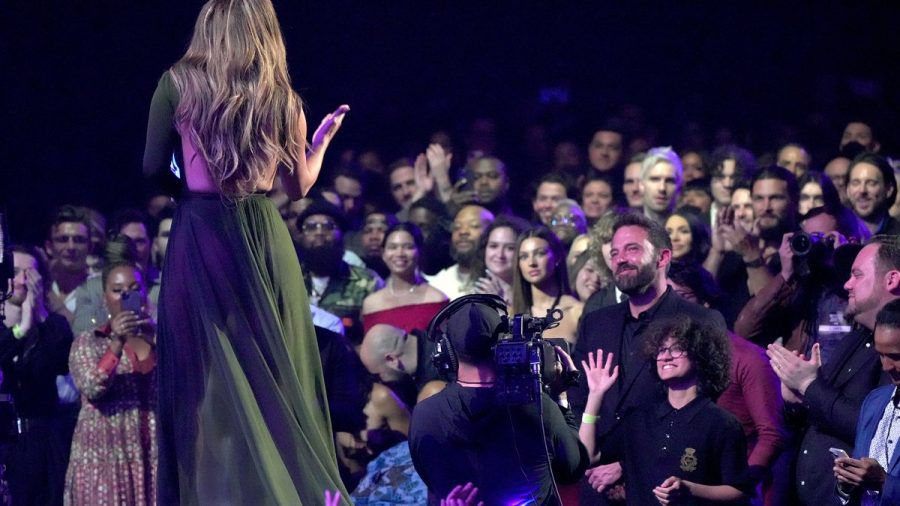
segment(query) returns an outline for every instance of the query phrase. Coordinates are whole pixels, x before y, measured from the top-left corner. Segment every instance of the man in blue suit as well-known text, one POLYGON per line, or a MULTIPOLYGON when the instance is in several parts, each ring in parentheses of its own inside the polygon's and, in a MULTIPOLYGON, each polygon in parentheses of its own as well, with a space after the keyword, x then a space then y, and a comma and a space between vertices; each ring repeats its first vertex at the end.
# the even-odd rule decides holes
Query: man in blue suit
POLYGON ((900 438, 900 352, 900 298, 885 305, 877 314, 874 333, 874 344, 883 370, 890 378, 892 384, 880 387, 868 394, 863 403, 857 427, 853 458, 839 458, 835 460, 834 472, 838 482, 838 493, 845 505, 860 498, 862 504, 889 505, 900 504, 900 454, 898 442, 900 438))

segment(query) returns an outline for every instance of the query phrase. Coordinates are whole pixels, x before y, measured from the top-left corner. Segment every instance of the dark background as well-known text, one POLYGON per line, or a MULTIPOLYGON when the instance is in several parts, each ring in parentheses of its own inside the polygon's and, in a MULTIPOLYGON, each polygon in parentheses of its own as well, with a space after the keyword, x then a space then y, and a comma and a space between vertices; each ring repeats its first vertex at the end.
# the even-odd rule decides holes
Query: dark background
MULTIPOLYGON (((900 110, 897 88, 900 71, 900 8, 895 5, 719 5, 725 2, 680 5, 532 2, 361 2, 353 3, 276 1, 294 84, 306 101, 311 125, 341 102, 353 108, 333 149, 376 148, 385 162, 423 148, 432 130, 448 129, 459 141, 472 118, 495 117, 500 135, 499 155, 516 161, 524 149, 523 135, 530 124, 546 124, 552 141, 570 138, 586 146, 594 127, 629 103, 638 106, 655 142, 684 147, 689 124, 711 150, 722 127, 730 128, 732 138, 760 154, 789 139, 807 144, 814 153, 814 166, 821 167, 836 149, 844 123, 855 116, 872 121, 888 150, 899 145, 894 120, 900 110)), ((4 2, 0 11, 0 57, 2 61, 3 152, 0 203, 8 209, 14 238, 41 239, 47 211, 61 203, 91 204, 106 212, 125 205, 140 205, 146 188, 140 173, 148 105, 160 74, 184 53, 201 1, 73 1, 4 2)), ((534 174, 544 167, 512 167, 534 174)))

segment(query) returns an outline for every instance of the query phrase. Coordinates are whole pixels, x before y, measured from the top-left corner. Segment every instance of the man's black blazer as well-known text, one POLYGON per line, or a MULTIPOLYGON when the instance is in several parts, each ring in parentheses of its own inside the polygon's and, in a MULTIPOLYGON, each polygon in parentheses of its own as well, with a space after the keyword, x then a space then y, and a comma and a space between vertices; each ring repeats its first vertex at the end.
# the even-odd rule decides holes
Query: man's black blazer
MULTIPOLYGON (((610 432, 624 413, 634 406, 659 399, 663 393, 662 386, 652 371, 653 362, 635 354, 634 358, 622 368, 617 382, 606 395, 600 410, 596 434, 601 437, 610 432)), ((625 301, 593 311, 583 315, 573 359, 578 366, 586 359, 588 352, 601 348, 605 352, 615 353, 614 365, 621 365, 620 353, 627 314, 630 312, 629 303, 625 301)), ((683 299, 670 288, 659 302, 653 319, 684 314, 701 321, 710 322, 725 330, 726 326, 721 313, 683 299)), ((578 386, 569 390, 569 399, 577 414, 583 412, 588 392, 586 380, 582 374, 578 386)), ((636 336, 636 342, 640 342, 640 336, 636 336)))

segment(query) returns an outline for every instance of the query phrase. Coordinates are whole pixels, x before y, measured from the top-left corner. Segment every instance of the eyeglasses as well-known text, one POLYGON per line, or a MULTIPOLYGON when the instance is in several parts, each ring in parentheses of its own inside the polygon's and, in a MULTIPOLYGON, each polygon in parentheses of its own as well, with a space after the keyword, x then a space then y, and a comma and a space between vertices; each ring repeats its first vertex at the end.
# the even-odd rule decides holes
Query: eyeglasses
POLYGON ((575 216, 571 214, 567 214, 569 215, 557 216, 552 217, 550 222, 551 226, 566 225, 575 225, 577 224, 575 216))
POLYGON ((687 355, 687 351, 683 349, 680 345, 671 345, 673 346, 659 348, 657 352, 657 360, 668 352, 671 358, 675 359, 683 357, 687 355))
POLYGON ((321 230, 329 232, 334 231, 337 227, 336 223, 331 221, 325 221, 323 222, 307 222, 303 224, 302 229, 304 233, 313 233, 318 230, 321 230))

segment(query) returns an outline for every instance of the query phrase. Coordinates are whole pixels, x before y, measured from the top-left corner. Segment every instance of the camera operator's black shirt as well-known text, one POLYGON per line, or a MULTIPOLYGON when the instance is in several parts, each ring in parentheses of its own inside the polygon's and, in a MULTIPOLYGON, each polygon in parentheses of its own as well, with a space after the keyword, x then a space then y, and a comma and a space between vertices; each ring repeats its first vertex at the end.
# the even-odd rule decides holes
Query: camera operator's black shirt
MULTIPOLYGON (((747 474, 746 442, 741 426, 734 416, 714 404, 709 398, 700 396, 680 409, 673 408, 667 400, 643 405, 629 411, 620 425, 601 442, 601 458, 604 462, 623 461, 627 504, 641 505, 658 504, 652 490, 672 475, 695 483, 710 485, 729 485, 752 495, 753 483, 747 474)), ((709 502, 691 498, 680 504, 701 505, 709 502)), ((748 499, 727 504, 749 504, 748 499)))
POLYGON ((434 503, 448 494, 454 486, 471 482, 479 488, 478 499, 489 505, 523 504, 558 505, 551 487, 551 475, 541 430, 542 424, 555 476, 559 483, 570 483, 579 480, 588 463, 587 451, 579 441, 576 431, 567 425, 559 407, 546 395, 542 395, 543 425, 536 404, 507 407, 500 404, 494 388, 466 388, 452 382, 441 392, 419 403, 413 411, 409 437, 410 450, 416 470, 428 487, 434 503))

